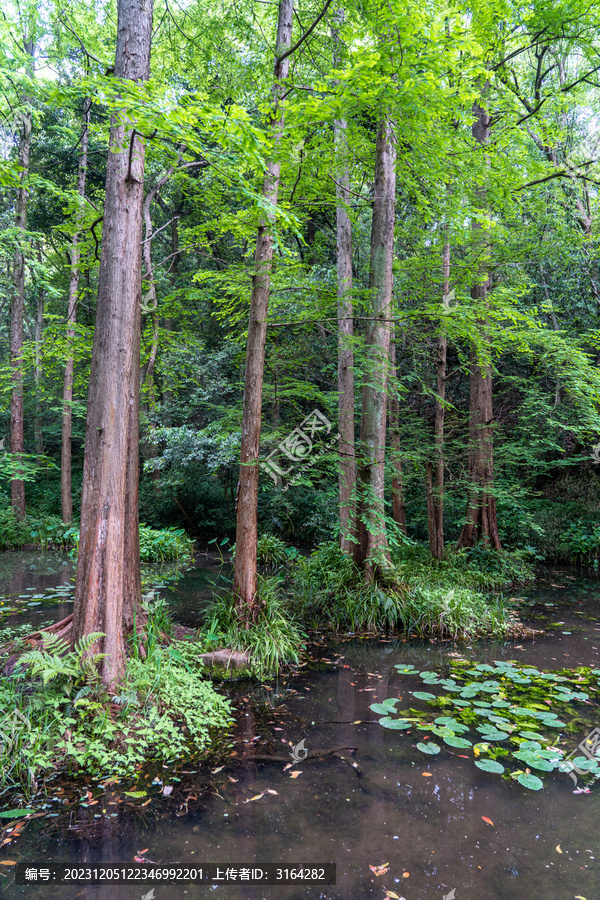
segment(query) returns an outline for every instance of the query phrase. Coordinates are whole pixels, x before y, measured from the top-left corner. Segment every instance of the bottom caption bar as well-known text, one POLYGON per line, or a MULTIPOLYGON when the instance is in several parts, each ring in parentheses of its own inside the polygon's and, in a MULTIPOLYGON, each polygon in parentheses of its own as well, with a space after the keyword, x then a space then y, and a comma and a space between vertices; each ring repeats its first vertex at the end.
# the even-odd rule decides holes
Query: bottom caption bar
POLYGON ((336 864, 322 864, 298 865, 269 863, 249 866, 222 864, 198 864, 191 866, 178 865, 174 866, 152 865, 125 866, 121 864, 89 866, 58 864, 19 863, 16 868, 16 884, 20 885, 45 883, 52 884, 159 884, 222 884, 287 885, 300 883, 310 885, 336 885, 336 864))

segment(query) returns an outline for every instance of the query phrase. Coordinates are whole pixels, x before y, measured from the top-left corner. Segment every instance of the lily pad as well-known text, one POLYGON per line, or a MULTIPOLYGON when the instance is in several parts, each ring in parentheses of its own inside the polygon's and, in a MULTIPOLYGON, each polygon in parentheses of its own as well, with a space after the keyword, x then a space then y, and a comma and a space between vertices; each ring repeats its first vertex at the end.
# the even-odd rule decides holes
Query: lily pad
POLYGON ((441 750, 440 746, 434 743, 426 743, 420 742, 415 746, 422 752, 430 755, 434 755, 439 754, 441 750))
POLYGON ((427 701, 436 699, 435 695, 428 692, 418 691, 414 691, 413 696, 417 699, 427 701))
POLYGON ((543 788, 543 783, 540 778, 532 774, 520 773, 517 778, 518 782, 525 787, 531 790, 539 790, 543 788))
POLYGON ((444 736, 444 742, 451 747, 464 749, 465 748, 469 748, 472 746, 472 742, 464 738, 456 736, 444 736))
POLYGON ((412 727, 413 723, 403 719, 394 719, 388 716, 386 716, 379 720, 379 724, 388 729, 393 730, 403 730, 408 729, 412 727))
POLYGON ((495 760, 487 759, 482 760, 476 760, 475 765, 480 769, 487 772, 500 774, 505 771, 505 767, 500 763, 495 760))
POLYGON ((375 703, 371 704, 369 708, 374 712, 379 715, 388 716, 390 712, 389 708, 383 705, 383 703, 375 703))

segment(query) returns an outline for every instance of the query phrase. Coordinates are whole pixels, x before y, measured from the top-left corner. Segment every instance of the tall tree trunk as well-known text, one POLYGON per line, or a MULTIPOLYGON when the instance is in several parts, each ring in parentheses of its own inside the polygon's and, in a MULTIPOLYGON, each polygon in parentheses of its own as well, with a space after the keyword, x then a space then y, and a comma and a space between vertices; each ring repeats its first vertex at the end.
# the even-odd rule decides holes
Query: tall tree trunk
MULTIPOLYGON (((32 124, 31 113, 21 115, 18 157, 18 162, 20 169, 20 179, 15 208, 15 224, 18 244, 13 263, 13 283, 14 289, 11 301, 11 320, 10 359, 12 374, 12 388, 10 414, 10 435, 11 453, 17 456, 24 453, 24 407, 22 358, 25 291, 25 262, 23 248, 27 222, 29 161, 30 157, 32 124)), ((16 478, 11 481, 11 499, 13 512, 18 519, 25 520, 25 485, 22 479, 16 478)), ((35 50, 33 41, 26 41, 25 50, 31 59, 30 67, 32 71, 35 50)))
MULTIPOLYGON (((458 548, 474 546, 479 540, 494 549, 501 549, 497 525, 496 502, 493 493, 494 472, 493 449, 493 410, 492 393, 493 385, 491 364, 481 362, 475 347, 470 350, 469 450, 468 467, 470 485, 467 503, 466 519, 457 543, 458 548)), ((482 148, 490 142, 490 118, 486 109, 478 103, 474 103, 473 110, 475 121, 472 128, 473 135, 482 148)), ((484 307, 490 284, 488 272, 484 268, 471 292, 473 298, 481 300, 484 307)), ((484 227, 481 221, 474 219, 473 224, 476 245, 483 249, 482 258, 485 259, 489 252, 485 245, 489 242, 488 236, 483 233, 484 227)), ((487 209, 487 194, 484 186, 478 190, 481 211, 487 209)), ((484 88, 483 97, 489 93, 489 82, 484 88)), ((485 320, 480 323, 485 329, 485 320)))
POLYGON ((393 253, 395 217, 396 143, 390 119, 383 112, 377 135, 369 285, 371 297, 371 316, 367 323, 365 339, 366 369, 362 395, 362 410, 358 468, 357 540, 354 547, 355 562, 364 574, 367 581, 385 578, 389 560, 389 552, 384 514, 385 449, 391 306, 393 284, 393 253))
MULTIPOLYGON (((434 419, 434 461, 427 464, 427 509, 430 552, 435 559, 442 559, 444 551, 444 528, 443 524, 444 500, 444 437, 447 337, 442 326, 437 337, 437 358, 436 391, 434 419)), ((450 244, 446 236, 443 248, 442 266, 443 280, 443 301, 448 297, 450 282, 450 244)))
POLYGON ((392 323, 390 333, 390 385, 388 391, 388 408, 391 454, 392 476, 392 519, 399 526, 401 531, 406 535, 406 514, 404 501, 399 420, 400 411, 396 379, 397 375, 397 352, 395 323, 392 323))
MULTIPOLYGON (((355 460, 354 409, 355 396, 354 390, 353 310, 352 289, 353 285, 352 264, 352 230, 347 208, 350 201, 350 181, 347 134, 347 122, 343 119, 334 120, 334 133, 336 160, 336 188, 337 210, 336 220, 337 240, 338 351, 338 393, 339 467, 339 518, 341 550, 346 553, 352 553, 355 514, 354 505, 356 474, 355 460)), ((333 28, 334 50, 334 67, 341 65, 340 41, 338 31, 333 28)), ((336 15, 339 26, 344 22, 344 12, 340 8, 336 15)))
MULTIPOLYGON (((73 640, 93 632, 103 632, 101 673, 105 685, 116 685, 125 668, 124 631, 132 626, 134 614, 141 597, 138 507, 139 458, 139 364, 140 358, 142 210, 145 149, 124 110, 112 120, 107 165, 104 220, 96 318, 89 385, 84 465, 81 526, 73 619, 73 640)), ((119 0, 115 77, 141 82, 149 77, 153 0, 119 0)))
MULTIPOLYGON (((237 501, 236 546, 233 589, 239 615, 248 625, 255 617, 257 610, 257 509, 259 474, 259 453, 263 383, 271 267, 274 258, 270 216, 261 222, 257 235, 248 330, 244 392, 239 479, 237 501)), ((277 32, 271 129, 277 154, 284 126, 284 109, 282 105, 284 82, 288 75, 290 56, 283 57, 291 45, 293 14, 293 0, 280 0, 277 32)), ((280 176, 280 161, 275 157, 268 165, 263 187, 263 197, 273 206, 277 205, 280 176)))
MULTIPOLYGON (((35 328, 35 355, 34 368, 35 402, 34 431, 35 451, 39 458, 44 452, 41 416, 41 396, 43 372, 42 351, 44 310, 44 290, 43 285, 39 283, 37 294, 35 328)), ((38 260, 41 269, 42 257, 41 250, 38 244, 38 260)))
POLYGON ((63 522, 70 523, 73 518, 72 493, 72 454, 71 450, 72 430, 72 405, 74 374, 74 357, 72 347, 74 343, 80 274, 80 238, 87 172, 87 159, 89 140, 89 128, 91 101, 85 99, 84 104, 84 120, 77 174, 77 192, 79 200, 76 229, 73 235, 71 251, 71 266, 67 313, 67 329, 66 333, 68 350, 63 381, 61 460, 61 505, 63 522))

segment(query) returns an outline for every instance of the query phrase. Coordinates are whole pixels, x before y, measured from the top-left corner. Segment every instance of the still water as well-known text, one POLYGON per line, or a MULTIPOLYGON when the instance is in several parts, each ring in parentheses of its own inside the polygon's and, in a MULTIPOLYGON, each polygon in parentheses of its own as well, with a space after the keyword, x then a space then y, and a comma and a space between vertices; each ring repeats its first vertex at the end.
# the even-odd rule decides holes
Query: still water
MULTIPOLYGON (((337 863, 337 885, 326 887, 175 886, 155 884, 153 900, 205 897, 266 900, 393 898, 441 900, 449 894, 458 900, 600 899, 600 784, 587 793, 574 794, 572 780, 560 772, 543 773, 545 788, 537 793, 479 770, 457 750, 444 748, 438 757, 426 757, 415 748, 417 737, 381 729, 368 705, 392 696, 414 703, 407 692, 421 686, 420 680, 398 675, 393 665, 412 662, 418 669, 443 669, 455 653, 477 661, 510 660, 552 670, 580 665, 600 667, 600 585, 568 571, 544 570, 533 588, 517 596, 529 598, 522 614, 531 625, 548 629, 535 642, 483 643, 468 645, 349 639, 320 649, 321 665, 265 684, 243 680, 233 690, 238 722, 232 748, 222 760, 162 772, 139 799, 125 795, 131 784, 78 783, 79 803, 73 803, 73 789, 58 787, 40 818, 30 820, 21 837, 0 851, 0 860, 68 862, 81 865, 134 864, 135 858, 166 864, 222 863, 226 865, 337 863), (303 740, 308 751, 353 747, 287 769, 284 761, 249 761, 250 752, 288 757, 291 745, 303 740), (386 864, 388 870, 378 876, 368 867, 386 864)), ((56 555, 5 554, 0 565, 0 592, 8 610, 6 625, 43 616, 30 602, 41 602, 46 620, 68 614, 72 566, 56 555), (54 594, 56 601, 26 599, 54 594)), ((116 900, 145 897, 151 886, 15 886, 10 867, 0 866, 1 897, 116 900)), ((219 573, 208 559, 185 574, 176 587, 166 590, 177 621, 196 625, 210 591, 210 581, 219 573)), ((574 748, 584 734, 572 738, 574 748)))

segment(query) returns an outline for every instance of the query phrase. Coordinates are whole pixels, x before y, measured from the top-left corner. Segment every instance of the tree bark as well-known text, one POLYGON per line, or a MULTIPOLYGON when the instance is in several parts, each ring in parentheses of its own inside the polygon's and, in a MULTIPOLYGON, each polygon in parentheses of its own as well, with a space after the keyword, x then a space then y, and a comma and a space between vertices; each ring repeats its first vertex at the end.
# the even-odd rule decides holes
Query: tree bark
MULTIPOLYGON (((354 500, 356 477, 355 455, 354 412, 355 395, 354 390, 353 311, 352 289, 353 285, 352 262, 352 228, 347 209, 350 202, 350 179, 348 155, 347 126, 345 119, 336 119, 334 123, 334 136, 336 160, 336 188, 337 210, 336 216, 337 248, 338 345, 338 385, 339 475, 339 511, 340 549, 346 553, 352 553, 355 524, 354 500)), ((334 27, 334 67, 341 65, 340 41, 338 33, 334 27)), ((343 24, 344 12, 340 8, 337 12, 338 25, 343 24)))
MULTIPOLYGON (((89 385, 84 465, 81 526, 73 620, 73 641, 93 632, 103 632, 101 673, 104 683, 113 687, 121 678, 125 665, 124 631, 132 626, 136 608, 141 598, 138 505, 139 460, 139 421, 142 210, 145 148, 128 117, 126 109, 112 119, 107 166, 105 206, 96 319, 89 385)), ((153 0, 119 0, 115 77, 142 82, 149 78, 153 0)))
POLYGON ((406 535, 406 514, 404 501, 400 435, 399 426, 399 403, 396 380, 397 374, 397 351, 395 325, 392 322, 390 333, 390 384, 388 390, 388 410, 391 454, 392 476, 392 519, 399 526, 401 531, 406 535))
MULTIPOLYGON (((23 246, 27 222, 27 211, 29 194, 27 184, 28 179, 31 144, 32 121, 30 112, 21 116, 18 156, 18 163, 20 168, 19 183, 15 207, 15 224, 18 244, 13 263, 13 285, 14 289, 11 301, 11 316, 10 361, 12 373, 12 386, 10 416, 10 435, 11 453, 18 457, 24 453, 24 419, 23 364, 22 360, 25 289, 25 262, 23 246)), ((11 481, 11 500, 13 513, 20 520, 24 520, 26 515, 25 502, 25 484, 22 479, 16 478, 11 481)), ((25 44, 25 50, 31 59, 30 68, 33 69, 35 49, 33 41, 29 40, 25 44)))
MULTIPOLYGON (((44 290, 43 285, 39 283, 37 293, 35 328, 35 359, 34 368, 35 402, 34 431, 35 451, 39 458, 44 452, 42 426, 41 395, 43 374, 42 349, 44 309, 44 290)), ((38 244, 38 261, 41 268, 42 258, 41 251, 38 244)))
MULTIPOLYGON (((437 358, 436 391, 434 419, 434 461, 427 464, 427 509, 430 552, 435 559, 442 559, 444 552, 444 528, 443 524, 444 500, 444 437, 447 337, 442 326, 437 337, 437 358)), ((450 279, 450 242, 446 239, 444 243, 442 261, 443 287, 443 300, 449 295, 450 279)))
MULTIPOLYGON (((492 367, 490 363, 482 363, 474 346, 470 351, 469 449, 468 468, 470 485, 467 502, 466 519, 457 543, 458 548, 474 546, 480 539, 485 545, 497 550, 501 547, 497 525, 496 502, 493 493, 494 472, 493 449, 493 432, 492 367)), ((490 142, 490 118, 486 109, 476 101, 473 107, 475 121, 471 130, 477 142, 483 147, 490 142)), ((484 263, 478 280, 471 290, 472 298, 486 302, 490 281, 484 263)), ((473 225, 476 245, 483 247, 482 259, 489 255, 488 238, 484 235, 482 222, 474 218, 473 225)), ((485 186, 478 190, 481 211, 487 209, 487 196, 485 186)), ((482 94, 485 98, 490 89, 487 83, 482 94)), ((481 324, 485 329, 485 319, 481 324)))
MULTIPOLYGON (((237 500, 236 549, 233 588, 238 614, 248 627, 257 614, 257 509, 259 474, 259 453, 263 383, 271 268, 273 259, 272 216, 267 216, 258 227, 248 329, 244 391, 239 478, 237 500)), ((290 57, 281 58, 291 46, 293 14, 293 0, 280 0, 277 32, 271 128, 276 154, 282 137, 284 122, 284 109, 282 105, 284 82, 288 75, 290 57)), ((264 198, 273 206, 277 205, 280 176, 280 162, 276 157, 268 162, 262 193, 264 198)))
POLYGON ((84 100, 84 122, 80 148, 76 188, 79 200, 76 229, 73 235, 71 251, 71 266, 67 313, 67 329, 66 333, 68 350, 63 381, 61 460, 61 505, 63 522, 70 523, 73 518, 72 493, 72 454, 71 450, 72 430, 72 405, 74 374, 74 357, 72 347, 74 343, 80 274, 80 236, 87 172, 87 159, 89 140, 89 128, 91 101, 84 100))
POLYGON ((385 447, 392 289, 393 285, 393 250, 395 217, 396 145, 391 120, 383 112, 377 134, 369 284, 372 301, 371 316, 367 322, 365 341, 366 369, 362 395, 362 409, 358 469, 357 539, 354 548, 354 560, 369 582, 385 577, 390 562, 384 508, 385 447))

